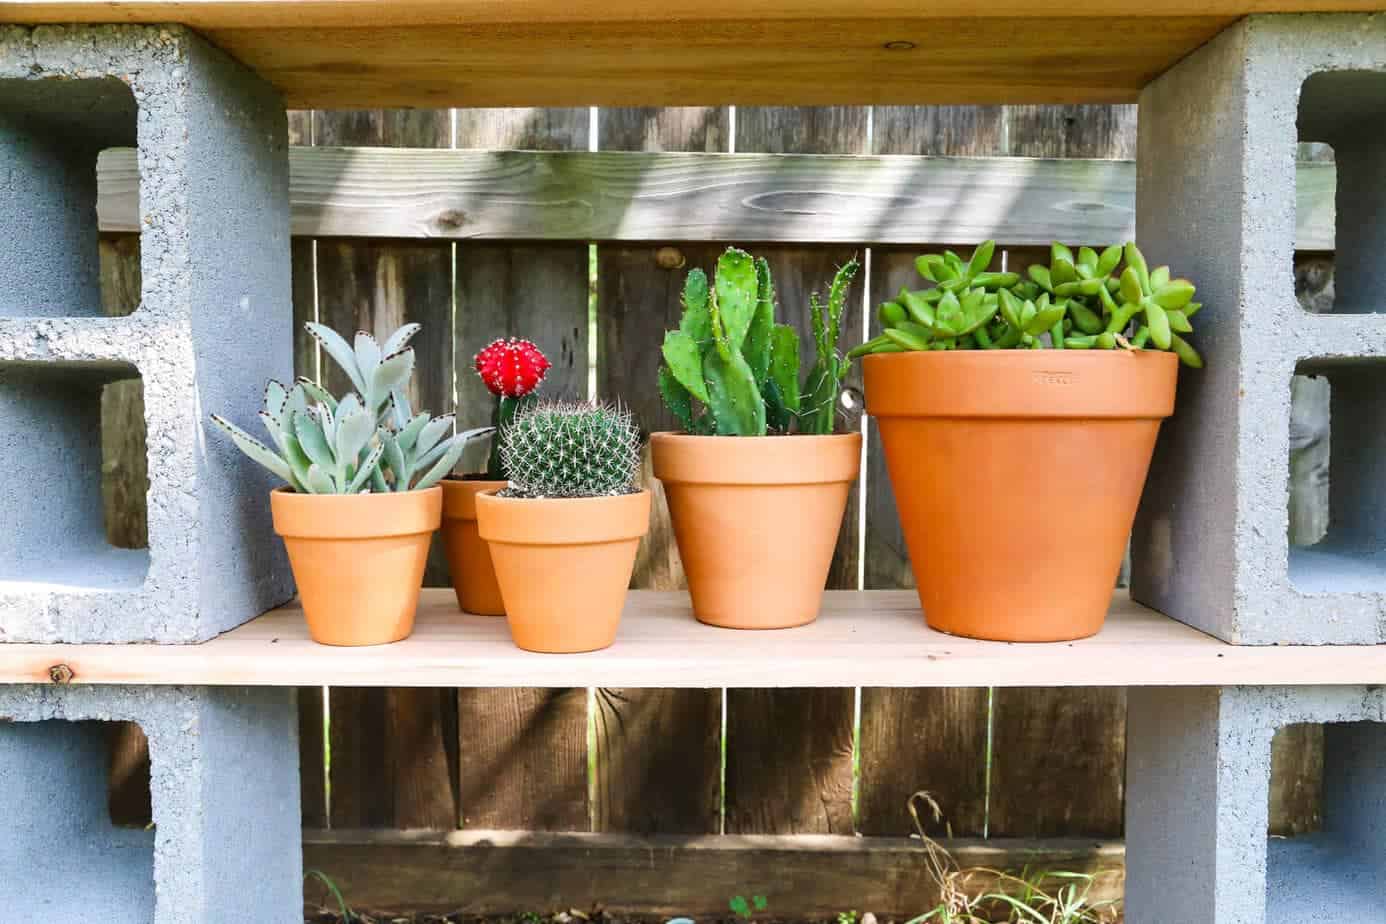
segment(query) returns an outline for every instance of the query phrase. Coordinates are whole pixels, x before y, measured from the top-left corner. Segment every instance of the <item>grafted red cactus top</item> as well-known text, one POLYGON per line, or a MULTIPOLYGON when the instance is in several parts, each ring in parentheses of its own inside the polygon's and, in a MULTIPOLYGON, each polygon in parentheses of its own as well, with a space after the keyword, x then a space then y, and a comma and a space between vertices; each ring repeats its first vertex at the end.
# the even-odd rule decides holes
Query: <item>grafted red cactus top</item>
POLYGON ((533 392, 543 380, 551 363, 533 342, 526 339, 512 337, 497 339, 476 354, 475 367, 483 382, 492 393, 504 397, 518 398, 533 392))

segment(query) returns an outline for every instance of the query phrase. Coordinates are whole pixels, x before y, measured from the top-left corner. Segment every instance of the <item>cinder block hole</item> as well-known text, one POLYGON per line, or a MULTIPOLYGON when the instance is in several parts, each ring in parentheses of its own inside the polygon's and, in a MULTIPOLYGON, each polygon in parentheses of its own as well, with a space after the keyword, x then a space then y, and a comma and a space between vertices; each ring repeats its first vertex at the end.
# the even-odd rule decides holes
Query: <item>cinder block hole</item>
POLYGON ((1292 386, 1290 482, 1289 577, 1305 593, 1379 592, 1386 583, 1386 464, 1386 427, 1381 426, 1386 410, 1386 359, 1323 359, 1300 362, 1292 386))
MULTIPOLYGON (((7 240, 0 264, 0 317, 99 316, 103 315, 100 280, 97 161, 102 150, 116 147, 129 148, 136 145, 137 104, 127 84, 115 78, 76 80, 0 79, 0 208, 7 240)), ((107 192, 137 197, 129 177, 107 192)))
MULTIPOLYGON (((1344 313, 1386 312, 1386 295, 1380 288, 1374 266, 1386 242, 1386 186, 1380 179, 1386 172, 1386 71, 1330 71, 1310 75, 1301 88, 1297 121, 1301 155, 1318 162, 1302 165, 1298 171, 1298 224, 1302 232, 1308 227, 1332 227, 1336 251, 1331 279, 1316 281, 1321 290, 1305 305, 1311 310, 1344 313), (1333 191, 1333 209, 1311 207, 1316 194, 1333 191), (1336 169, 1329 169, 1326 161, 1331 159, 1336 169)), ((1303 284, 1314 280, 1301 280, 1297 272, 1296 284, 1305 303, 1303 284)))
MULTIPOLYGON (((1353 921, 1371 918, 1380 905, 1382 873, 1386 868, 1386 779, 1380 771, 1386 764, 1386 723, 1358 722, 1316 726, 1323 739, 1322 790, 1322 818, 1319 830, 1292 837, 1271 836, 1268 841, 1266 924, 1301 924, 1308 921, 1353 921)), ((1277 735, 1304 733, 1297 730, 1313 726, 1288 726, 1277 735)))
POLYGON ((4 889, 2 920, 17 922, 84 921, 96 916, 105 924, 147 924, 155 918, 154 831, 114 826, 107 810, 107 736, 114 723, 54 721, 31 723, 0 721, 0 817, 4 818, 4 836, 0 838, 0 868, 14 888, 4 889))
POLYGON ((120 362, 52 363, 0 362, 0 467, 8 473, 0 507, 6 511, 4 529, 0 531, 0 585, 9 590, 105 591, 137 588, 144 582, 149 563, 145 502, 147 484, 142 382, 135 366, 120 362))

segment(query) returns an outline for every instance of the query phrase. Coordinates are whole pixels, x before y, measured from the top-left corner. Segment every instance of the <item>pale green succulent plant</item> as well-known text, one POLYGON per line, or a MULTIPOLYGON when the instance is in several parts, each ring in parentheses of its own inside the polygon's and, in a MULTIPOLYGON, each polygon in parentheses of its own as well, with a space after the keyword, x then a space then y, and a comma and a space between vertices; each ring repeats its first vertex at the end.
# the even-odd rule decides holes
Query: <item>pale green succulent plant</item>
POLYGON ((489 426, 454 434, 452 414, 431 419, 427 413, 412 413, 405 389, 414 367, 414 352, 405 345, 419 329, 418 324, 405 325, 388 338, 383 348, 366 332, 357 332, 354 347, 328 328, 309 322, 305 328, 344 371, 357 389, 338 400, 317 383, 300 377, 290 389, 275 380, 267 383, 260 417, 278 452, 218 415, 211 417, 246 455, 288 483, 295 492, 316 494, 381 493, 425 489, 454 469, 469 441, 491 433, 489 426))

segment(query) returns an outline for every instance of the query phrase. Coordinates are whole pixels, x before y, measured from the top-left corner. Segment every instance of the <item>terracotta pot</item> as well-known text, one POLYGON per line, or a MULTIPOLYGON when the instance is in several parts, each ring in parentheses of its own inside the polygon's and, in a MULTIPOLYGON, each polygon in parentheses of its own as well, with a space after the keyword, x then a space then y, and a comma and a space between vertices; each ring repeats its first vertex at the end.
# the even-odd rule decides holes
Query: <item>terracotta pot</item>
POLYGON ((443 492, 442 529, 452 582, 459 606, 464 611, 481 615, 504 616, 504 607, 487 543, 480 537, 477 525, 475 496, 480 493, 506 488, 507 481, 446 478, 439 482, 443 492))
POLYGON ((864 365, 867 410, 876 419, 927 625, 955 635, 1006 641, 1059 641, 1094 635, 1103 624, 1146 477, 1161 420, 1173 412, 1178 363, 1175 355, 1159 351, 923 351, 867 356, 864 365))
POLYGON ((787 628, 811 622, 817 617, 847 500, 860 468, 861 434, 728 437, 657 433, 651 437, 654 473, 664 485, 680 555, 688 578, 694 614, 703 623, 730 628, 755 629, 787 628))
POLYGON ((633 569, 639 540, 648 530, 650 494, 645 491, 621 496, 563 499, 502 498, 488 492, 475 496, 480 535, 489 544, 513 641, 521 648, 536 652, 573 653, 607 648, 614 641, 633 569))
POLYGON ((274 530, 284 539, 311 637, 321 644, 344 646, 364 646, 388 643, 408 637, 412 629, 432 534, 440 525, 442 489, 434 487, 421 491, 343 495, 298 494, 281 487, 270 493, 274 530))

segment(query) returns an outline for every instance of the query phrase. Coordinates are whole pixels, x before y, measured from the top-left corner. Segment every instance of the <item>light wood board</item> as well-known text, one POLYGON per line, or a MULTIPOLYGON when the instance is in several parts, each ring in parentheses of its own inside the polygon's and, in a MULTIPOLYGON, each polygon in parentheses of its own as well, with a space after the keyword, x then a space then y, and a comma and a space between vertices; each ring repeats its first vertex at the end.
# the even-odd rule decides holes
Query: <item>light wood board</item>
POLYGON ((828 591, 819 620, 801 628, 768 632, 739 632, 697 624, 684 592, 631 591, 615 645, 603 651, 577 655, 546 655, 522 651, 512 644, 504 619, 461 614, 450 589, 424 590, 414 635, 394 645, 356 649, 319 646, 308 638, 301 611, 292 604, 201 645, 0 645, 0 683, 49 682, 55 667, 65 664, 76 683, 232 685, 462 686, 753 687, 952 686, 1305 685, 1386 683, 1386 646, 1256 647, 1227 645, 1116 594, 1105 630, 1092 638, 1065 644, 1004 644, 951 637, 926 629, 915 595, 909 591, 828 591))
MULTIPOLYGON (((1128 240, 1134 237, 1136 168, 1134 161, 1008 157, 939 157, 736 153, 558 152, 305 147, 291 149, 291 228, 296 236, 490 240, 697 241, 749 240, 790 243, 975 243, 991 238, 1012 245, 1047 245, 1053 239, 1099 243, 1128 240)), ((1334 249, 1336 169, 1332 163, 1299 163, 1297 170, 1297 250, 1334 249)), ((110 149, 98 161, 100 228, 102 232, 139 231, 138 173, 133 149, 110 149)))

